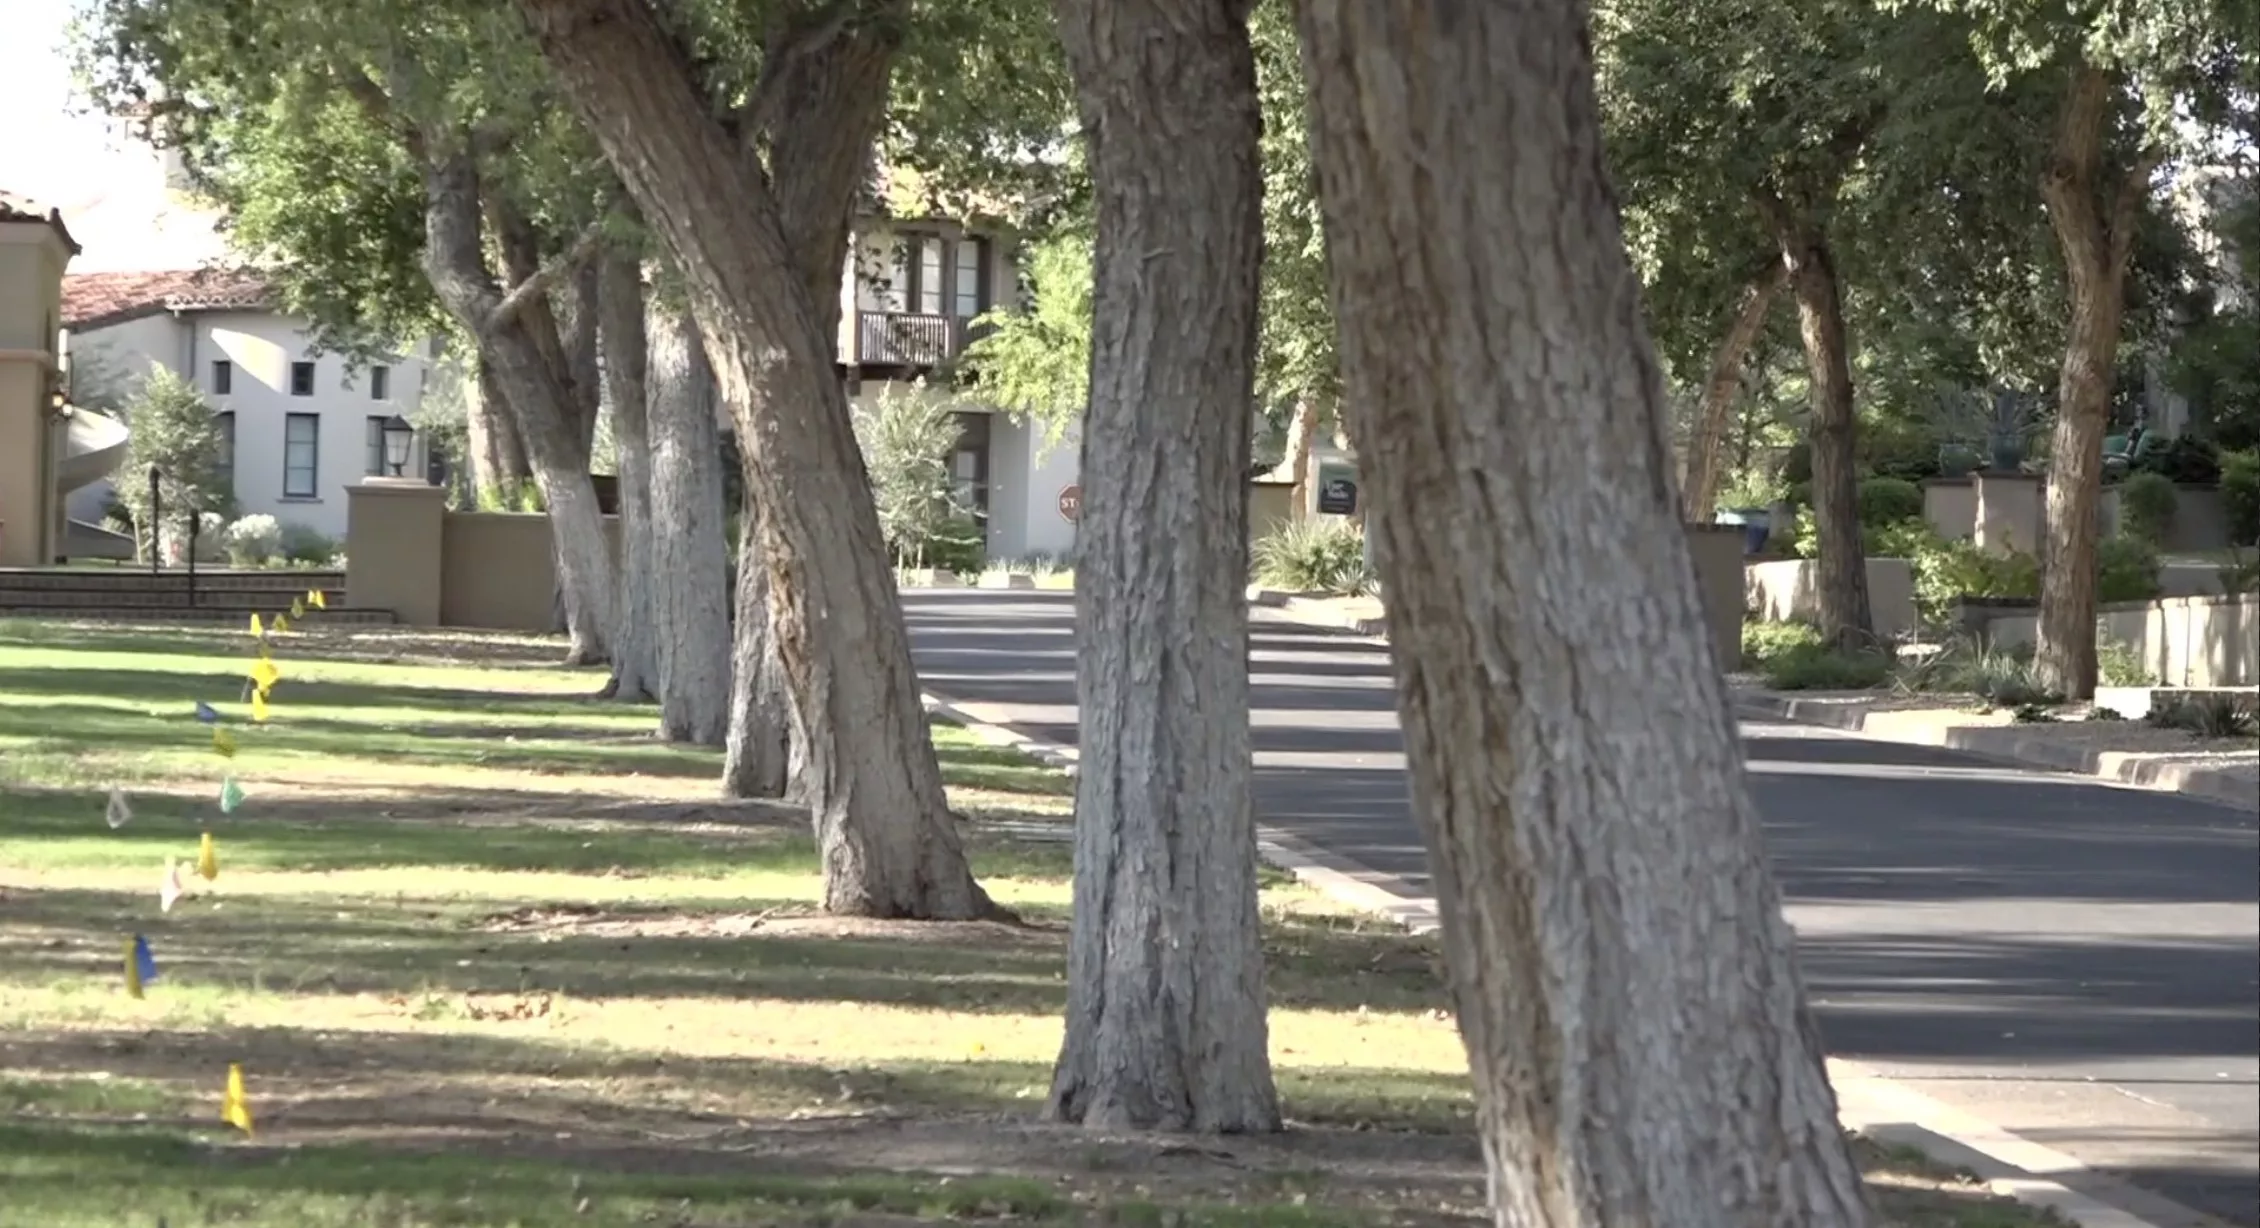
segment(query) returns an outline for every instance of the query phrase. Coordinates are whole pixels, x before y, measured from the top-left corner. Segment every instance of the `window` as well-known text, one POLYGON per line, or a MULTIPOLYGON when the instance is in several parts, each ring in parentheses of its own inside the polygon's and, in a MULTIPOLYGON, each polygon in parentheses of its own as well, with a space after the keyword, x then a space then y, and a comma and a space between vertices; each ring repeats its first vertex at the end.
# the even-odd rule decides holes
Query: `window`
POLYGON ((953 313, 958 319, 970 319, 981 314, 987 307, 985 290, 987 281, 988 245, 986 240, 970 239, 958 243, 955 250, 953 313))
POLYGON ((924 238, 919 240, 919 259, 914 284, 916 301, 911 309, 917 313, 937 315, 943 311, 944 269, 944 242, 939 238, 924 238))
POLYGON ((384 365, 375 365, 370 368, 369 375, 370 396, 372 400, 384 401, 390 399, 389 382, 390 368, 384 365))
POLYGON ((384 441, 384 427, 389 417, 378 415, 369 415, 366 420, 366 453, 365 474, 369 476, 385 476, 389 474, 384 441))
POLYGON ((315 363, 310 361, 292 362, 290 374, 290 395, 297 397, 309 397, 314 394, 315 378, 315 363))
POLYGON ((217 467, 222 482, 231 489, 234 485, 235 471, 236 418, 233 411, 222 411, 215 415, 216 430, 219 440, 217 467))
POLYGON ((293 413, 286 416, 283 494, 284 498, 315 498, 318 490, 319 416, 311 413, 293 413))
POLYGON ((211 390, 216 395, 229 395, 232 391, 233 363, 227 360, 215 360, 211 365, 211 390))

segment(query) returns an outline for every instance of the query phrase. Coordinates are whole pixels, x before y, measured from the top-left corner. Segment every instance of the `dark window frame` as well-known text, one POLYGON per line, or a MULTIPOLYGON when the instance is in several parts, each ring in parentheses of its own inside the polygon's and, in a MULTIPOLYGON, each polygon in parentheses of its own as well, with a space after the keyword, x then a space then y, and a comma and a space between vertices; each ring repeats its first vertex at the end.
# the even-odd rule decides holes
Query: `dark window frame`
POLYGON ((210 377, 213 394, 221 396, 232 395, 232 379, 234 368, 232 360, 221 359, 210 362, 210 377))
POLYGON ((292 363, 289 376, 289 392, 292 397, 312 397, 315 393, 317 374, 316 362, 309 360, 297 360, 292 363))
POLYGON ((319 413, 296 412, 285 414, 283 458, 282 497, 286 499, 313 499, 319 497, 321 421, 319 413), (305 470, 307 481, 304 489, 294 489, 291 478, 296 467, 292 459, 292 426, 301 421, 309 423, 312 429, 311 439, 304 441, 309 450, 309 458, 305 470))

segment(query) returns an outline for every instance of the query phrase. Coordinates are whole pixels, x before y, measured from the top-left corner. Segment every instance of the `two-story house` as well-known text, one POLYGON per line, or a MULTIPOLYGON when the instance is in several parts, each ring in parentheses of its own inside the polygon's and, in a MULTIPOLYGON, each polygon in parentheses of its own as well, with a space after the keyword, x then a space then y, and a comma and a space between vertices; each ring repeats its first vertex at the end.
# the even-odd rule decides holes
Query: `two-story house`
MULTIPOLYGON (((74 383, 104 382, 106 399, 126 399, 152 370, 168 368, 199 389, 217 416, 240 515, 263 513, 341 539, 346 532, 347 486, 386 471, 382 435, 385 421, 415 412, 428 368, 422 356, 400 355, 354 367, 339 353, 316 353, 305 321, 274 309, 267 287, 252 273, 206 270, 84 273, 67 276, 62 287, 62 322, 74 383)), ((108 484, 95 484, 72 495, 72 518, 99 522, 108 484)), ((426 459, 420 438, 407 472, 423 473, 426 459)))
POLYGON ((996 560, 1066 552, 1074 541, 1079 443, 1073 431, 1056 443, 1047 441, 1043 425, 1022 421, 980 402, 978 390, 951 390, 951 369, 977 331, 974 321, 994 306, 1018 304, 1020 285, 1011 235, 935 218, 912 219, 868 217, 858 220, 842 282, 838 352, 851 403, 862 413, 887 394, 939 396, 951 400, 962 430, 953 465, 964 498, 984 524, 988 556, 996 560))

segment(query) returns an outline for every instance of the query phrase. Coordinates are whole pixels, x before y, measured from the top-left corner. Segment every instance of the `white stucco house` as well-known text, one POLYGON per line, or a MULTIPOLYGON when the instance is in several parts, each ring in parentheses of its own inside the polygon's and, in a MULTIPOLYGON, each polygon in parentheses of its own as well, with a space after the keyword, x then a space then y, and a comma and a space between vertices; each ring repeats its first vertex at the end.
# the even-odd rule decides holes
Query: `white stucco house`
POLYGON ((1068 513, 1078 492, 1080 437, 1072 425, 1059 439, 1048 439, 1045 427, 983 404, 977 389, 952 390, 949 371, 974 335, 973 320, 993 307, 1019 301, 1019 275, 1011 236, 939 218, 859 218, 841 281, 839 356, 851 403, 858 412, 872 412, 887 395, 940 397, 949 400, 963 430, 953 464, 964 498, 984 525, 988 558, 1001 560, 1064 554, 1074 545, 1075 526, 1068 513))
MULTIPOLYGON (((412 414, 419 404, 429 364, 423 355, 394 355, 354 369, 339 353, 316 353, 304 321, 273 309, 266 286, 253 274, 219 269, 84 273, 64 278, 61 345, 77 381, 102 380, 110 397, 126 396, 155 369, 168 368, 198 388, 218 416, 240 515, 263 513, 341 539, 346 532, 347 486, 383 470, 382 423, 412 414)), ((72 495, 72 518, 98 522, 111 491, 99 483, 72 495)), ((422 473, 427 462, 420 438, 406 472, 422 473)), ((120 472, 116 482, 136 480, 120 472)))

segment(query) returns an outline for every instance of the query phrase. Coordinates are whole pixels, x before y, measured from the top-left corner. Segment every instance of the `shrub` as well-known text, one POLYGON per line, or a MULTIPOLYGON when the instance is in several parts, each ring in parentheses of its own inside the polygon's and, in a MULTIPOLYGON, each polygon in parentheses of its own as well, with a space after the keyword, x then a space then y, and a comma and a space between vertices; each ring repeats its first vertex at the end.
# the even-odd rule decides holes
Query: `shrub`
POLYGON ((2225 453, 2221 459, 2219 490, 2231 543, 2240 546, 2260 544, 2260 450, 2225 453))
POLYGON ((1301 592, 1360 592, 1367 586, 1368 577, 1364 560, 1362 531, 1346 522, 1324 517, 1290 522, 1255 542, 1253 554, 1254 579, 1267 586, 1301 592))
POLYGON ((327 563, 337 555, 339 543, 317 530, 299 523, 282 525, 279 535, 279 554, 291 563, 306 566, 319 566, 327 563))
POLYGON ((926 393, 922 385, 906 393, 890 387, 872 407, 855 415, 855 433, 869 474, 877 513, 890 553, 898 565, 979 572, 983 542, 950 464, 963 431, 951 402, 926 393))
POLYGON ((1859 519, 1864 528, 1879 529, 1922 518, 1923 513, 1923 495, 1920 487, 1914 482, 1894 477, 1872 477, 1858 485, 1859 519))
POLYGON ((2153 600, 2162 591, 2160 581, 2161 562, 2155 549, 2147 542, 2123 534, 2101 541, 2098 546, 2097 600, 2101 603, 2135 602, 2153 600))
POLYGON ((1888 653, 1875 651, 1841 652, 1813 642, 1792 645, 1768 659, 1759 670, 1768 687, 1778 690, 1860 690, 1877 687, 1889 679, 1894 661, 1888 653))
POLYGON ((283 528, 270 514, 254 514, 238 520, 228 527, 224 535, 225 549, 230 562, 237 566, 248 567, 262 565, 282 553, 283 528))
MULTIPOLYGON (((193 547, 195 559, 200 562, 215 562, 223 556, 226 518, 217 512, 208 511, 200 513, 193 547)), ((168 513, 159 535, 161 546, 160 555, 168 565, 177 565, 186 561, 187 555, 181 548, 179 523, 168 513)))
POLYGON ((2120 521, 2123 533, 2153 545, 2163 545, 2171 532, 2178 499, 2173 482, 2160 473, 2145 471, 2130 475, 2119 488, 2120 521))
POLYGON ((2199 436, 2183 435, 2170 440, 2163 446, 2144 455, 2135 467, 2137 471, 2159 474, 2176 485, 2212 485, 2218 482, 2221 472, 2220 455, 2217 445, 2199 436))
POLYGON ((2013 551, 2001 555, 1982 551, 1970 540, 1945 541, 1934 538, 1919 545, 1911 560, 1917 605, 1927 619, 1939 619, 1956 600, 1963 597, 2006 598, 2033 598, 2039 592, 2039 566, 2034 555, 2013 551))
POLYGON ((1898 685, 1908 691, 1974 694, 1997 708, 2061 702, 2062 696, 2041 686, 2036 678, 2030 649, 2001 650, 1964 637, 1951 643, 1926 660, 1899 670, 1898 685))
POLYGON ((1808 623, 1760 621, 1744 621, 1741 634, 1741 662, 1744 669, 1760 669, 1771 660, 1793 649, 1820 646, 1818 629, 1808 623))
POLYGON ((2115 640, 2099 639, 2097 647, 2099 680, 2106 686, 2153 686, 2158 680, 2139 655, 2130 646, 2115 640))

